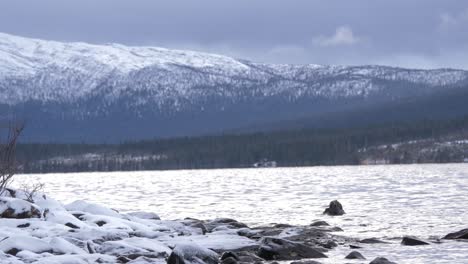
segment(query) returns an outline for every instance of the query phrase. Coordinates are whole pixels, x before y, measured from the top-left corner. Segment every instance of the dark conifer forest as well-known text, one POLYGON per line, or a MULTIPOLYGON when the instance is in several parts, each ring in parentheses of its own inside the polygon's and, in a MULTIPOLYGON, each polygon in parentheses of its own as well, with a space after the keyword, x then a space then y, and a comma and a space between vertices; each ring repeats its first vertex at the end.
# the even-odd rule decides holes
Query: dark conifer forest
POLYGON ((374 163, 378 160, 390 163, 457 162, 464 162, 468 157, 468 145, 458 140, 468 136, 468 116, 464 117, 448 121, 428 120, 413 122, 391 123, 363 127, 327 129, 304 129, 242 134, 230 134, 195 137, 185 137, 169 139, 159 139, 111 144, 19 144, 17 156, 21 171, 25 173, 64 172, 134 170, 200 169, 205 168, 239 168, 252 167, 254 163, 265 160, 277 162, 277 166, 352 165, 374 163), (399 144, 397 148, 391 146, 391 144, 399 144), (460 143, 455 145, 451 141, 460 143))

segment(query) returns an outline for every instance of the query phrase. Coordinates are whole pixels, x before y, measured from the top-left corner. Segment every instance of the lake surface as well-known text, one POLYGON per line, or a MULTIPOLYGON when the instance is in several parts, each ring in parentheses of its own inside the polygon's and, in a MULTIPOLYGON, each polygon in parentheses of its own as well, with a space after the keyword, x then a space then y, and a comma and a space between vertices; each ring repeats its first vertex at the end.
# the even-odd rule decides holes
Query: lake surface
MULTIPOLYGON (((344 229, 343 235, 362 238, 374 237, 391 241, 390 245, 374 245, 358 250, 369 260, 377 256, 383 256, 399 263, 468 263, 468 242, 449 242, 429 246, 407 247, 399 244, 403 235, 412 235, 427 239, 433 236, 438 237, 468 227, 468 164, 448 164, 440 165, 345 166, 327 167, 204 170, 55 174, 33 175, 18 175, 16 184, 26 181, 36 180, 45 183, 45 193, 65 204, 80 199, 102 204, 123 212, 144 211, 156 212, 164 219, 181 219, 187 217, 206 219, 221 217, 230 217, 251 225, 274 223, 307 224, 320 219, 344 229), (342 203, 347 215, 340 217, 322 216, 323 209, 335 198, 342 203)), ((323 263, 363 263, 344 260, 344 256, 352 250, 340 247, 327 253, 331 257, 323 263)))

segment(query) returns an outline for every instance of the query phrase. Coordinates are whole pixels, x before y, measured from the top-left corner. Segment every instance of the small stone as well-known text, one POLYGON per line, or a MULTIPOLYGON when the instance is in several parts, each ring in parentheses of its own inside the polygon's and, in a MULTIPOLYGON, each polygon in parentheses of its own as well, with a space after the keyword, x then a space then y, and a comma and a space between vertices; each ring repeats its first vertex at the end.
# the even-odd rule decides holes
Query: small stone
POLYGON ((352 251, 352 252, 348 254, 345 258, 346 259, 359 259, 363 260, 366 259, 360 252, 356 251, 352 251))
POLYGON ((312 226, 331 226, 325 221, 317 221, 311 224, 309 225, 312 226))
POLYGON ((388 259, 382 257, 379 257, 375 258, 372 262, 371 260, 370 264, 397 264, 397 263, 389 261, 388 259))
POLYGON ((65 226, 75 229, 79 229, 79 227, 73 224, 68 222, 68 223, 65 224, 65 226))
POLYGON ((369 244, 386 244, 388 243, 375 238, 366 238, 368 239, 363 239, 359 241, 360 243, 369 244))

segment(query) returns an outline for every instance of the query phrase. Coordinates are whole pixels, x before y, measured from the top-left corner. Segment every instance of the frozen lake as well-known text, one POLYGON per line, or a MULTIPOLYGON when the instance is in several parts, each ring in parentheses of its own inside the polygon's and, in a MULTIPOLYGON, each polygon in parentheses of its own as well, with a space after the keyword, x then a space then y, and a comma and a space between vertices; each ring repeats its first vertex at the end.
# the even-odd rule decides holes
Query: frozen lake
MULTIPOLYGON (((369 260, 377 256, 383 256, 399 263, 468 263, 468 242, 446 242, 429 246, 407 247, 399 245, 402 235, 412 235, 427 239, 433 236, 438 237, 468 227, 468 164, 448 164, 440 165, 362 166, 256 169, 240 169, 95 173, 81 173, 34 175, 21 175, 17 177, 16 184, 34 179, 46 184, 45 190, 48 195, 65 203, 80 199, 98 203, 114 208, 122 212, 137 211, 157 212, 163 219, 179 219, 187 217, 206 219, 221 217, 230 217, 251 225, 274 223, 307 224, 320 219, 345 229, 340 234, 362 238, 376 237, 393 242, 387 245, 373 245, 359 250, 369 260), (322 216, 323 209, 335 198, 342 203, 347 214, 341 217, 322 216)), ((350 249, 341 247, 326 254, 331 257, 323 263, 361 263, 343 259, 350 249)))

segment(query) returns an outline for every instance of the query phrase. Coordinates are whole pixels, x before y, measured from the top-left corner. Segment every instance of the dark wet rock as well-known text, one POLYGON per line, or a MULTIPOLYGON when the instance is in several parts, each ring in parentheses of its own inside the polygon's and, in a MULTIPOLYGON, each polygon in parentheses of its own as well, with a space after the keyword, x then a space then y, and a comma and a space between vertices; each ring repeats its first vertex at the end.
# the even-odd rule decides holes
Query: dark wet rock
POLYGON ((227 258, 234 258, 235 260, 239 260, 239 256, 233 252, 229 251, 225 252, 224 251, 221 255, 220 260, 223 260, 227 258))
POLYGON ((346 259, 359 259, 363 260, 366 259, 360 252, 356 251, 353 251, 349 253, 345 258, 346 259))
POLYGON ((389 261, 388 259, 382 257, 379 257, 375 258, 372 262, 371 260, 370 264, 397 264, 397 263, 389 261))
POLYGON ((14 256, 16 256, 19 251, 20 253, 20 250, 16 248, 12 248, 10 249, 6 252, 4 253, 14 256))
POLYGON ((31 203, 21 199, 4 197, 0 197, 0 218, 12 218, 16 219, 35 218, 41 218, 41 213, 39 207, 31 203))
POLYGON ((239 257, 233 252, 229 251, 222 253, 222 254, 220 258, 220 263, 225 264, 237 264, 239 260, 239 257))
POLYGON ((30 223, 24 223, 26 224, 21 224, 16 227, 20 228, 26 228, 30 226, 30 223))
POLYGON ((260 246, 257 253, 258 256, 266 260, 296 260, 308 258, 326 258, 327 256, 318 250, 302 243, 291 241, 289 240, 271 237, 262 238, 260 246))
POLYGON ((234 229, 247 228, 249 227, 245 224, 237 221, 238 220, 227 218, 219 218, 211 221, 207 221, 207 222, 203 224, 206 226, 207 232, 211 232, 226 229, 234 229))
POLYGON ((211 223, 220 223, 225 224, 238 222, 237 220, 229 218, 219 218, 212 220, 211 223))
POLYGON ((345 211, 344 211, 342 206, 340 202, 336 200, 330 202, 329 207, 325 209, 326 210, 322 213, 325 214, 333 216, 337 216, 345 214, 345 211))
POLYGON ((72 223, 69 223, 69 222, 64 225, 66 226, 74 229, 78 229, 80 228, 72 223))
POLYGON ((368 239, 363 239, 359 241, 360 243, 369 244, 388 244, 388 243, 378 239, 374 238, 366 238, 368 239))
POLYGON ((132 260, 124 256, 120 256, 116 258, 118 264, 119 263, 127 263, 131 261, 132 260))
POLYGON ((285 230, 286 231, 282 233, 282 237, 292 241, 304 243, 305 245, 316 248, 324 252, 339 245, 337 244, 346 242, 346 238, 330 234, 331 231, 320 228, 308 226, 303 226, 301 227, 296 227, 285 230))
POLYGON ((359 249, 363 247, 355 245, 354 245, 350 245, 348 246, 352 249, 359 249))
POLYGON ((312 226, 316 226, 314 227, 321 226, 331 226, 325 221, 316 221, 311 224, 309 225, 312 226))
POLYGON ((464 229, 457 232, 447 234, 443 239, 468 239, 468 228, 466 229, 464 229))
POLYGON ((203 235, 205 235, 208 231, 206 227, 203 223, 199 222, 195 223, 194 223, 190 225, 191 227, 198 228, 200 229, 203 235))
POLYGON ((180 244, 175 246, 175 247, 167 260, 167 264, 186 264, 194 262, 195 263, 199 263, 210 264, 219 264, 218 259, 219 257, 217 253, 211 250, 192 244, 180 244))
POLYGON ((285 224, 279 223, 281 224, 276 224, 272 227, 277 228, 284 228, 282 229, 287 228, 293 227, 293 226, 289 224, 285 224))
POLYGON ((224 264, 237 264, 238 262, 239 261, 231 257, 227 257, 229 258, 226 258, 220 261, 222 262, 219 263, 224 264))
POLYGON ((100 220, 102 221, 97 221, 96 224, 101 227, 102 226, 106 224, 107 224, 107 222, 100 220))
POLYGON ((84 216, 84 214, 80 213, 72 213, 73 216, 78 219, 82 221, 83 221, 82 216, 84 216))
POLYGON ((429 245, 429 243, 421 240, 418 238, 410 236, 404 236, 401 242, 402 245, 411 246, 425 245, 429 245))
POLYGON ((253 253, 251 252, 255 252, 257 248, 252 248, 251 250, 245 251, 236 251, 235 253, 238 258, 237 261, 240 263, 261 263, 266 261, 253 253))
POLYGON ((283 232, 284 230, 283 228, 265 227, 257 227, 251 230, 255 232, 256 232, 256 237, 259 238, 264 237, 277 236, 283 232))
POLYGON ((240 236, 242 236, 250 238, 255 238, 257 236, 258 232, 255 231, 248 228, 242 228, 238 230, 237 229, 237 234, 240 236))
POLYGON ((323 243, 319 242, 316 244, 323 247, 324 248, 328 249, 332 249, 338 246, 338 242, 337 244, 336 242, 332 240, 328 240, 324 242, 323 243))
POLYGON ((292 264, 321 264, 321 263, 316 261, 310 260, 307 260, 303 261, 296 261, 289 263, 292 264))

